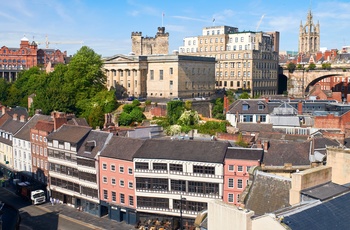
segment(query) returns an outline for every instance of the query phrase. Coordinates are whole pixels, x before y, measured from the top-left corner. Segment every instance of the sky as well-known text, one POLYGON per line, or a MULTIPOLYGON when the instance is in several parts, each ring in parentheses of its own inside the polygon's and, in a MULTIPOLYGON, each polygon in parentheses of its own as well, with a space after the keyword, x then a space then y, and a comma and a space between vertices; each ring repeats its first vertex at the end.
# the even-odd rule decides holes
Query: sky
POLYGON ((321 40, 321 48, 338 49, 346 45, 350 45, 350 0, 293 0, 216 0, 212 1, 204 0, 10 0, 0 0, 0 19, 1 23, 0 36, 0 47, 19 47, 20 41, 24 35, 31 41, 39 42, 39 48, 45 48, 46 36, 50 43, 49 48, 67 51, 68 55, 73 55, 84 45, 91 48, 103 57, 107 57, 119 54, 129 54, 131 50, 131 32, 141 32, 144 37, 155 37, 158 27, 165 26, 165 32, 169 32, 169 53, 183 45, 183 38, 201 35, 203 27, 224 25, 237 27, 241 31, 280 31, 280 50, 298 51, 298 42, 299 28, 301 21, 305 24, 308 11, 312 10, 314 23, 320 22, 321 40))

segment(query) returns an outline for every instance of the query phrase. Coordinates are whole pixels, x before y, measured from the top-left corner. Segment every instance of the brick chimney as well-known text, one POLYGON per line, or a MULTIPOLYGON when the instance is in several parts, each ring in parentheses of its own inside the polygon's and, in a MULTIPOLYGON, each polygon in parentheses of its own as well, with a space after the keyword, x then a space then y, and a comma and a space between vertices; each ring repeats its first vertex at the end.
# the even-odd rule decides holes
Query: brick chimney
POLYGON ((54 131, 55 131, 62 126, 62 125, 67 123, 67 118, 65 113, 59 112, 52 112, 51 115, 53 119, 54 123, 54 131))
POLYGON ((110 113, 106 113, 105 116, 104 128, 107 128, 107 124, 111 124, 112 122, 112 115, 110 113))
POLYGON ((20 118, 20 122, 25 122, 26 118, 25 120, 25 115, 21 115, 20 118))
POLYGON ((302 115, 303 113, 302 104, 303 106, 302 101, 299 101, 298 104, 298 115, 302 115))
POLYGON ((16 114, 13 114, 13 120, 18 120, 18 114, 14 113, 16 114))
POLYGON ((224 100, 223 104, 224 102, 223 108, 224 106, 224 113, 225 115, 228 111, 229 107, 229 101, 226 95, 224 95, 224 100))
POLYGON ((268 151, 269 145, 269 141, 264 141, 263 146, 264 152, 268 151))

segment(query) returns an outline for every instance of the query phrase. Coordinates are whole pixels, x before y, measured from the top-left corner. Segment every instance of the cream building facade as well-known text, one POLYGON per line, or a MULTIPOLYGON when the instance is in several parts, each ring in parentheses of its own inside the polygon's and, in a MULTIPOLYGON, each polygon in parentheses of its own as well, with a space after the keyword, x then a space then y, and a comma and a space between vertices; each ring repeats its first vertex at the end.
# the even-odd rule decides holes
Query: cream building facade
POLYGON ((159 98, 174 98, 179 97, 183 98, 200 97, 210 97, 215 91, 215 59, 210 57, 201 57, 175 54, 173 55, 151 55, 147 56, 123 55, 117 55, 103 60, 104 64, 103 67, 107 77, 107 88, 119 88, 124 92, 123 96, 129 96, 159 98))
POLYGON ((184 39, 183 46, 179 47, 179 53, 183 54, 199 56, 212 57, 216 59, 215 73, 216 79, 216 87, 237 90, 239 89, 246 90, 253 95, 270 95, 277 94, 278 78, 278 66, 279 32, 259 32, 247 31, 239 32, 237 27, 223 26, 211 26, 209 27, 204 27, 202 31, 202 35, 195 37, 189 37, 184 39))

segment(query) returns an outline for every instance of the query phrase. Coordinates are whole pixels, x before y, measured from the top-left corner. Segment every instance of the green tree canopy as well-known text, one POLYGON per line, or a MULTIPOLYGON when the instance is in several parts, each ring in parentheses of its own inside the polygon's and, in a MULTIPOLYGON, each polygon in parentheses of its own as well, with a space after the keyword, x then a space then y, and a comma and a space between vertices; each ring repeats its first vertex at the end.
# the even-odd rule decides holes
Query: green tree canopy
POLYGON ((289 73, 293 73, 295 71, 296 67, 296 66, 293 62, 289 62, 287 66, 287 68, 289 72, 289 73))
POLYGON ((181 101, 171 101, 167 103, 167 114, 168 120, 170 125, 176 124, 178 120, 182 114, 184 110, 184 103, 181 101))

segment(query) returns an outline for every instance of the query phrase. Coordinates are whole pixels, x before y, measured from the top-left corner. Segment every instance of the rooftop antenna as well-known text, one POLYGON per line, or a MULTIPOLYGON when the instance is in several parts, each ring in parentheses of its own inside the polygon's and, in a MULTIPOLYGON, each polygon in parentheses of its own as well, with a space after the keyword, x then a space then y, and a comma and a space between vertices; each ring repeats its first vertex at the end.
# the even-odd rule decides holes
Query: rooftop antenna
POLYGON ((165 14, 166 13, 162 12, 162 28, 163 26, 163 21, 165 14))

